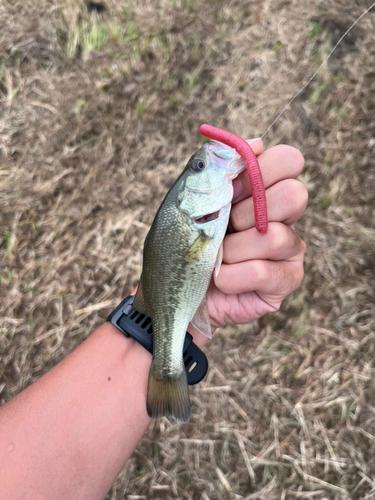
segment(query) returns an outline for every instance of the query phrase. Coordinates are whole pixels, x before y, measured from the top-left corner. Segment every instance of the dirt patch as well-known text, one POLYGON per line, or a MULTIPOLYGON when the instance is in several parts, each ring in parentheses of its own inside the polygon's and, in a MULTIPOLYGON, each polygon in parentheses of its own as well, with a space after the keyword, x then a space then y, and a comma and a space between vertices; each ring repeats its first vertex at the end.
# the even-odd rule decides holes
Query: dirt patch
MULTIPOLYGON (((244 137, 259 137, 286 103, 320 64, 342 33, 367 6, 362 1, 225 1, 102 2, 104 9, 93 8, 78 0, 58 4, 44 0, 35 7, 32 2, 5 2, 0 7, 0 133, 0 303, 1 403, 34 381, 83 341, 140 279, 142 243, 162 198, 183 165, 203 141, 197 129, 204 122, 228 129, 244 137)), ((192 420, 185 427, 162 419, 146 434, 107 498, 266 499, 308 498, 351 499, 374 498, 374 426, 375 232, 374 228, 375 156, 375 53, 374 34, 375 12, 365 17, 315 79, 279 120, 265 139, 266 146, 285 142, 301 149, 307 161, 302 179, 311 194, 308 209, 297 229, 307 242, 306 277, 300 289, 286 301, 281 310, 247 327, 222 329, 206 349, 211 368, 207 379, 192 391, 192 420)))

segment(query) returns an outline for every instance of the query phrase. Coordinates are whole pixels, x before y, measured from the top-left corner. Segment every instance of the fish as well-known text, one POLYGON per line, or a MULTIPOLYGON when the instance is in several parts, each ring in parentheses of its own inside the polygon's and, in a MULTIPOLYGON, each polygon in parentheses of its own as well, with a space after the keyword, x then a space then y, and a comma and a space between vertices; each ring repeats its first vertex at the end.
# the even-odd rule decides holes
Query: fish
POLYGON ((133 305, 134 309, 151 317, 153 326, 153 357, 149 373, 147 395, 147 412, 152 417, 170 416, 182 423, 189 422, 191 409, 186 371, 183 360, 183 347, 187 329, 190 322, 205 335, 211 337, 211 329, 207 306, 206 293, 214 271, 218 274, 223 256, 223 241, 228 225, 233 195, 232 181, 245 167, 243 160, 236 150, 220 142, 211 140, 203 145, 189 160, 184 169, 166 195, 158 210, 144 242, 142 273, 133 305))

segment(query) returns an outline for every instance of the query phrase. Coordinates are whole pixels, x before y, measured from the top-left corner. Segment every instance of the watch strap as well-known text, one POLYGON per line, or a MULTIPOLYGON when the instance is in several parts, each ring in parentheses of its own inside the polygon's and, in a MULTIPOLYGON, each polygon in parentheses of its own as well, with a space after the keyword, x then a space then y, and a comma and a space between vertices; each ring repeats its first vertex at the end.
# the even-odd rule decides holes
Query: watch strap
MULTIPOLYGON (((114 326, 126 336, 133 338, 147 350, 152 354, 153 352, 153 336, 152 321, 150 317, 133 309, 134 296, 128 296, 120 303, 108 317, 107 321, 111 322, 114 326)), ((193 385, 198 383, 203 379, 207 372, 208 366, 208 361, 205 355, 193 341, 193 337, 187 331, 183 349, 183 358, 187 375, 187 380, 189 385, 193 385)))

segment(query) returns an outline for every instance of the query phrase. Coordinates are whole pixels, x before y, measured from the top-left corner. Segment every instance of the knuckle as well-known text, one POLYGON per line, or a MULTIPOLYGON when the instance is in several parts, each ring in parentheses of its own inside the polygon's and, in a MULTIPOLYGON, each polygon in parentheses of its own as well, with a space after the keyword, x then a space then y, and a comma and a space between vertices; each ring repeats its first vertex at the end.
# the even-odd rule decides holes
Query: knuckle
POLYGON ((295 179, 288 179, 280 183, 281 195, 284 203, 294 210, 302 213, 305 209, 308 201, 308 193, 304 185, 299 181, 295 179))
POLYGON ((294 276, 294 282, 293 291, 297 289, 301 284, 303 280, 304 276, 304 272, 302 264, 298 266, 297 265, 294 276))
POLYGON ((286 201, 295 200, 297 195, 298 195, 299 186, 300 182, 294 179, 290 178, 285 180, 281 182, 282 195, 285 200, 286 201))
POLYGON ((288 286, 289 281, 290 283, 290 277, 287 266, 284 264, 279 264, 276 271, 275 283, 277 283, 280 290, 286 293, 288 286))
POLYGON ((304 209, 307 205, 308 201, 308 192, 306 188, 301 182, 296 180, 295 183, 295 194, 296 198, 298 201, 299 206, 304 209))
POLYGON ((303 170, 305 162, 304 158, 302 154, 298 149, 288 145, 279 145, 274 148, 278 148, 280 152, 283 156, 287 158, 288 167, 288 171, 292 177, 298 177, 303 170))
POLYGON ((303 170, 305 162, 304 158, 301 152, 297 149, 292 147, 291 150, 291 161, 293 162, 293 166, 295 167, 296 174, 299 175, 303 170))
POLYGON ((282 145, 278 147, 282 147, 285 148, 285 153, 287 153, 289 168, 293 177, 298 177, 303 170, 305 162, 304 158, 302 154, 298 149, 288 145, 282 145))
POLYGON ((219 273, 217 277, 214 272, 213 278, 214 276, 214 282, 217 288, 222 292, 226 294, 228 294, 232 293, 232 284, 231 286, 232 279, 231 274, 227 272, 227 267, 229 266, 223 265, 222 265, 219 273))
POLYGON ((259 285, 257 286, 261 286, 265 283, 266 283, 269 278, 269 274, 266 262, 262 261, 256 261, 258 262, 254 262, 251 271, 251 279, 259 285))
POLYGON ((279 252, 287 245, 288 241, 288 236, 285 230, 285 226, 278 224, 273 224, 269 226, 268 237, 268 245, 270 250, 275 253, 279 252))

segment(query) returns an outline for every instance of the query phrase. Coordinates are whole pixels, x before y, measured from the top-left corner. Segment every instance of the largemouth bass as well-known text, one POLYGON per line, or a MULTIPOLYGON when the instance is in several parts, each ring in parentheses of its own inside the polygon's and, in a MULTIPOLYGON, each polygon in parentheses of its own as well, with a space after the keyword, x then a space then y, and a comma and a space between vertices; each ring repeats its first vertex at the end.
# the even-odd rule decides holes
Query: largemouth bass
POLYGON ((187 422, 190 417, 190 404, 187 379, 183 358, 183 346, 187 328, 190 321, 205 335, 212 336, 205 297, 214 269, 218 272, 222 258, 222 244, 228 224, 233 194, 232 181, 245 167, 240 155, 233 149, 217 141, 210 141, 191 157, 183 171, 165 197, 155 217, 144 244, 142 273, 133 308, 152 317, 154 337, 153 359, 149 375, 147 401, 147 412, 152 417, 170 415, 180 422, 187 422))

